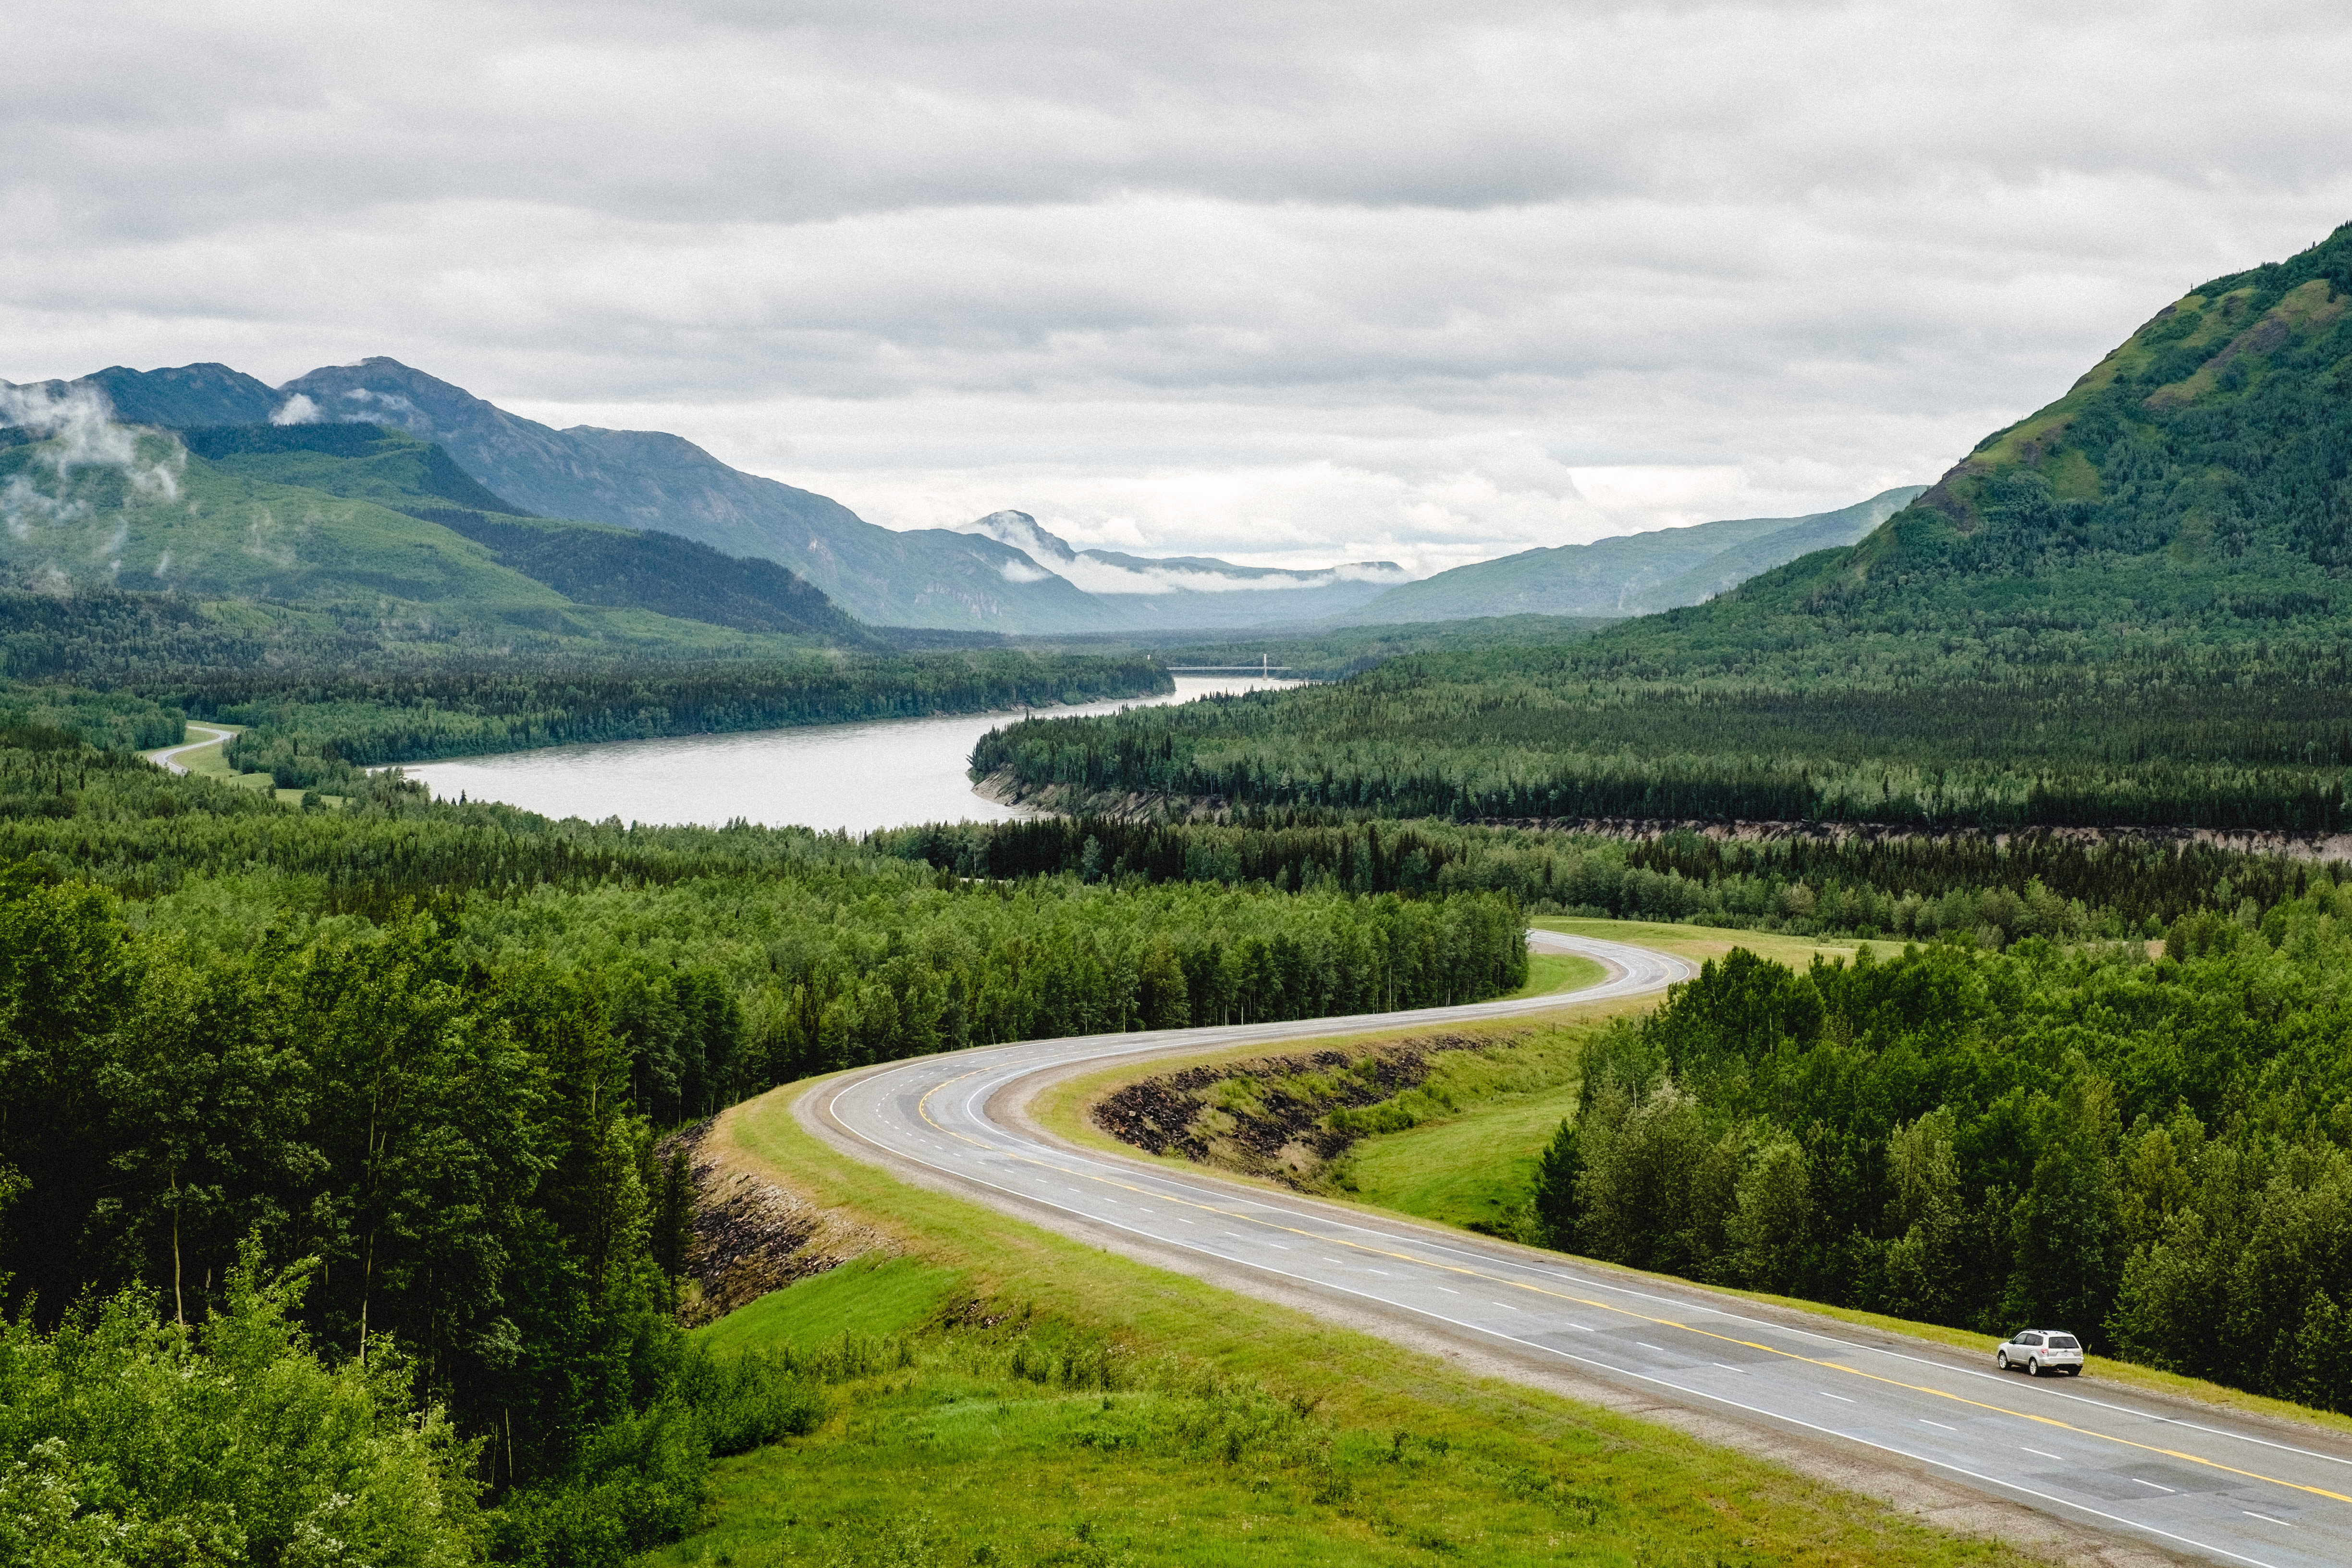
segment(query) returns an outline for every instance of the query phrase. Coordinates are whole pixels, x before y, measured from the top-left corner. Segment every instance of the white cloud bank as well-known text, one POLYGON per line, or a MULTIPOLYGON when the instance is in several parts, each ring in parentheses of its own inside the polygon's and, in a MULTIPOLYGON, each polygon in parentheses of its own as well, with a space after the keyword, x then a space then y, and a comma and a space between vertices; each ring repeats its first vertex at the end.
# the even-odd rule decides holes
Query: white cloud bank
POLYGON ((323 363, 388 353, 538 418, 667 428, 896 526, 940 526, 1015 507, 1078 543, 1295 565, 1391 558, 1420 571, 1509 550, 1717 516, 1799 513, 1934 476, 1985 433, 2050 398, 2160 304, 2207 277, 2292 252, 2352 216, 2352 17, 2284 3, 1614 5, 1119 5, 389 4, 360 9, 257 0, 156 7, 99 0, 13 16, 0 185, 0 379, 219 359, 275 381, 323 363))

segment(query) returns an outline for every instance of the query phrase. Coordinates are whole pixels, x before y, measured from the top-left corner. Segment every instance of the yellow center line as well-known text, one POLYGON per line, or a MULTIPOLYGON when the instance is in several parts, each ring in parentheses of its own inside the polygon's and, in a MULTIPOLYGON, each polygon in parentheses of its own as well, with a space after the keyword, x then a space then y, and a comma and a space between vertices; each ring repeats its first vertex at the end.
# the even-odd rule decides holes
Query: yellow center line
POLYGON ((2203 1467, 2224 1473, 2352 1504, 2352 1496, 2232 1467, 2200 1456, 2147 1444, 2053 1417, 1998 1405, 1946 1390, 1920 1384, 1650 1315, 1609 1302, 1576 1296, 1522 1280, 1496 1276, 1465 1265, 1430 1259, 1351 1239, 1332 1237, 1189 1199, 1176 1197, 1129 1182, 996 1148, 938 1124, 928 1110, 932 1098, 944 1089, 989 1069, 978 1068, 937 1085, 919 1099, 918 1111, 923 1121, 943 1136, 1045 1170, 1129 1192, 1173 1206, 1184 1207, 1357 1252, 1403 1262, 1499 1287, 1509 1288, 1744 1347, 1870 1382, 1951 1401, 1956 1404, 2203 1467))

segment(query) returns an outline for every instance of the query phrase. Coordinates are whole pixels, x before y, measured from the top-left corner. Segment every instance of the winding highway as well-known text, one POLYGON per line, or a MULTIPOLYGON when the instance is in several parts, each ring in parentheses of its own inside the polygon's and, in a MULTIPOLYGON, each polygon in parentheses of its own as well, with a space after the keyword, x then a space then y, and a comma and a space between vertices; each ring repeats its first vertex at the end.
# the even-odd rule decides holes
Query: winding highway
POLYGON ((202 740, 184 742, 181 744, 143 753, 148 760, 161 765, 175 774, 188 772, 186 765, 178 760, 184 754, 223 743, 236 732, 191 722, 184 727, 191 733, 199 732, 208 737, 202 740))
POLYGON ((1984 1498, 2175 1553, 2256 1568, 2342 1568, 2352 1562, 2352 1441, 2330 1430, 2252 1418, 2084 1380, 2032 1380, 1963 1352, 1407 1220, 1150 1162, 1078 1150, 1038 1132, 1020 1111, 1030 1092, 1072 1068, 1165 1052, 1486 1020, 1655 992, 1694 973, 1685 960, 1622 943, 1531 931, 1536 948, 1600 960, 1606 978, 1575 994, 1355 1017, 1034 1041, 888 1064, 827 1082, 800 1102, 803 1119, 841 1148, 1002 1209, 1151 1261, 1196 1268, 1243 1289, 1327 1304, 1334 1316, 1418 1343, 1433 1336, 1475 1346, 1507 1371, 1578 1373, 1662 1402, 1896 1466, 1921 1468, 1984 1498))

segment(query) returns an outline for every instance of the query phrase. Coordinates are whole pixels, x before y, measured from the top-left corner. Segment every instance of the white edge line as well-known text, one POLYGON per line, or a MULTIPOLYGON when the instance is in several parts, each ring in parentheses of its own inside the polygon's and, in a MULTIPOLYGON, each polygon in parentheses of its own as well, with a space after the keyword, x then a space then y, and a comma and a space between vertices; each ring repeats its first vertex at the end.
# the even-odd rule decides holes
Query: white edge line
MULTIPOLYGON (((1627 1376, 1692 1397, 1712 1401, 1767 1420, 1778 1421, 1958 1474, 1989 1486, 2000 1488, 2199 1550, 2256 1568, 2278 1568, 2263 1561, 1994 1477, 1985 1476, 1953 1463, 1832 1429, 1717 1394, 1455 1320, 1425 1309, 1259 1263, 1244 1263, 1247 1267, 1311 1287, 1349 1295, 1619 1376, 1627 1376)), ((1129 1233, 1159 1245, 1185 1248, 1186 1244, 1176 1238, 1157 1237, 1116 1220, 1103 1218, 990 1182, 934 1167, 969 1183, 1129 1233)), ((838 1123, 853 1135, 887 1152, 897 1152, 845 1123, 838 1123)))

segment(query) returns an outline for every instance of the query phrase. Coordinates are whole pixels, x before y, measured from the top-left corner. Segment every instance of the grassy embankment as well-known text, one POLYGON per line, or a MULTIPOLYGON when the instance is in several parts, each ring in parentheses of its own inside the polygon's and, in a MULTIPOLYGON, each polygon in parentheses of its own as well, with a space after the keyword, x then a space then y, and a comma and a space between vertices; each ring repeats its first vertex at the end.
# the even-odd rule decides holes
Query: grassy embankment
POLYGON ((1580 989, 1600 982, 1605 975, 1604 968, 1595 961, 1574 954, 1537 952, 1530 953, 1528 981, 1523 986, 1509 994, 1510 998, 1523 998, 1580 989))
POLYGON ((2021 1563, 2011 1550, 1933 1531, 1859 1497, 1649 1424, 1464 1372, 1440 1360, 1117 1257, 959 1200, 906 1185, 838 1154, 799 1126, 787 1087, 729 1112, 709 1147, 897 1237, 905 1256, 805 1280, 701 1331, 718 1348, 821 1343, 843 1333, 903 1337, 865 1373, 832 1384, 830 1415, 813 1434, 720 1464, 710 1526, 647 1563, 1554 1563, 1631 1564, 1948 1564, 2021 1563))
MULTIPOLYGON (((1501 1038, 1520 1035, 1507 1049, 1443 1055, 1423 1090, 1441 1089, 1457 1109, 1428 1117, 1405 1131, 1368 1135, 1346 1156, 1346 1199, 1439 1223, 1491 1232, 1526 1198, 1539 1152, 1579 1099, 1578 1058, 1584 1038, 1610 1016, 1649 1007, 1650 1001, 1576 1008, 1571 1000, 1532 1029, 1526 1022, 1479 1026, 1501 1038)), ((1762 933, 1678 925, 1543 917, 1530 922, 1543 929, 1629 942, 1700 961, 1719 957, 1738 945, 1790 966, 1804 966, 1815 955, 1850 957, 1855 947, 1762 933)), ((1097 1099, 1140 1075, 1267 1054, 1263 1047, 1118 1067, 1063 1081, 1038 1097, 1033 1109, 1042 1125, 1071 1142, 1138 1159, 1150 1157, 1096 1129, 1087 1112, 1097 1099)), ((2352 1431, 2352 1418, 2095 1354, 2086 1374, 2252 1414, 2352 1431)), ((1761 1292, 1720 1288, 1726 1294, 1823 1314, 1854 1325, 1979 1352, 1988 1349, 1984 1336, 1967 1331, 1761 1292)), ((1311 1042, 1319 1047, 1411 1037, 1409 1032, 1311 1042)), ((1187 1164, 1181 1155, 1168 1155, 1166 1163, 1187 1164)))
MULTIPOLYGON (((1447 1026, 1444 1035, 1491 1037, 1494 1047, 1436 1055, 1428 1081, 1405 1095, 1417 1124, 1404 1131, 1370 1135, 1353 1148, 1335 1171, 1341 1193, 1363 1203, 1465 1227, 1496 1228, 1527 1195, 1539 1152, 1577 1100, 1581 1045, 1593 1028, 1618 1014, 1648 1009, 1651 1000, 1580 1005, 1564 995, 1562 1013, 1470 1026, 1447 1026)), ((1040 1095, 1034 1108, 1043 1124, 1075 1142, 1138 1158, 1149 1158, 1096 1128, 1087 1111, 1101 1096, 1139 1077, 1191 1066, 1242 1062, 1305 1047, 1301 1043, 1278 1047, 1254 1045, 1104 1068, 1056 1083, 1040 1095)), ((1687 926, 1544 917, 1530 922, 1541 929, 1634 942, 1703 963, 1741 944, 1784 963, 1803 966, 1816 954, 1846 958, 1855 948, 1784 936, 1687 926)), ((1537 953, 1522 996, 1568 991, 1601 979, 1601 966, 1585 958, 1537 953)), ((1314 1048, 1341 1048, 1412 1039, 1431 1030, 1410 1028, 1312 1041, 1314 1048)), ((1169 1154, 1166 1163, 1186 1165, 1183 1156, 1169 1154)))

